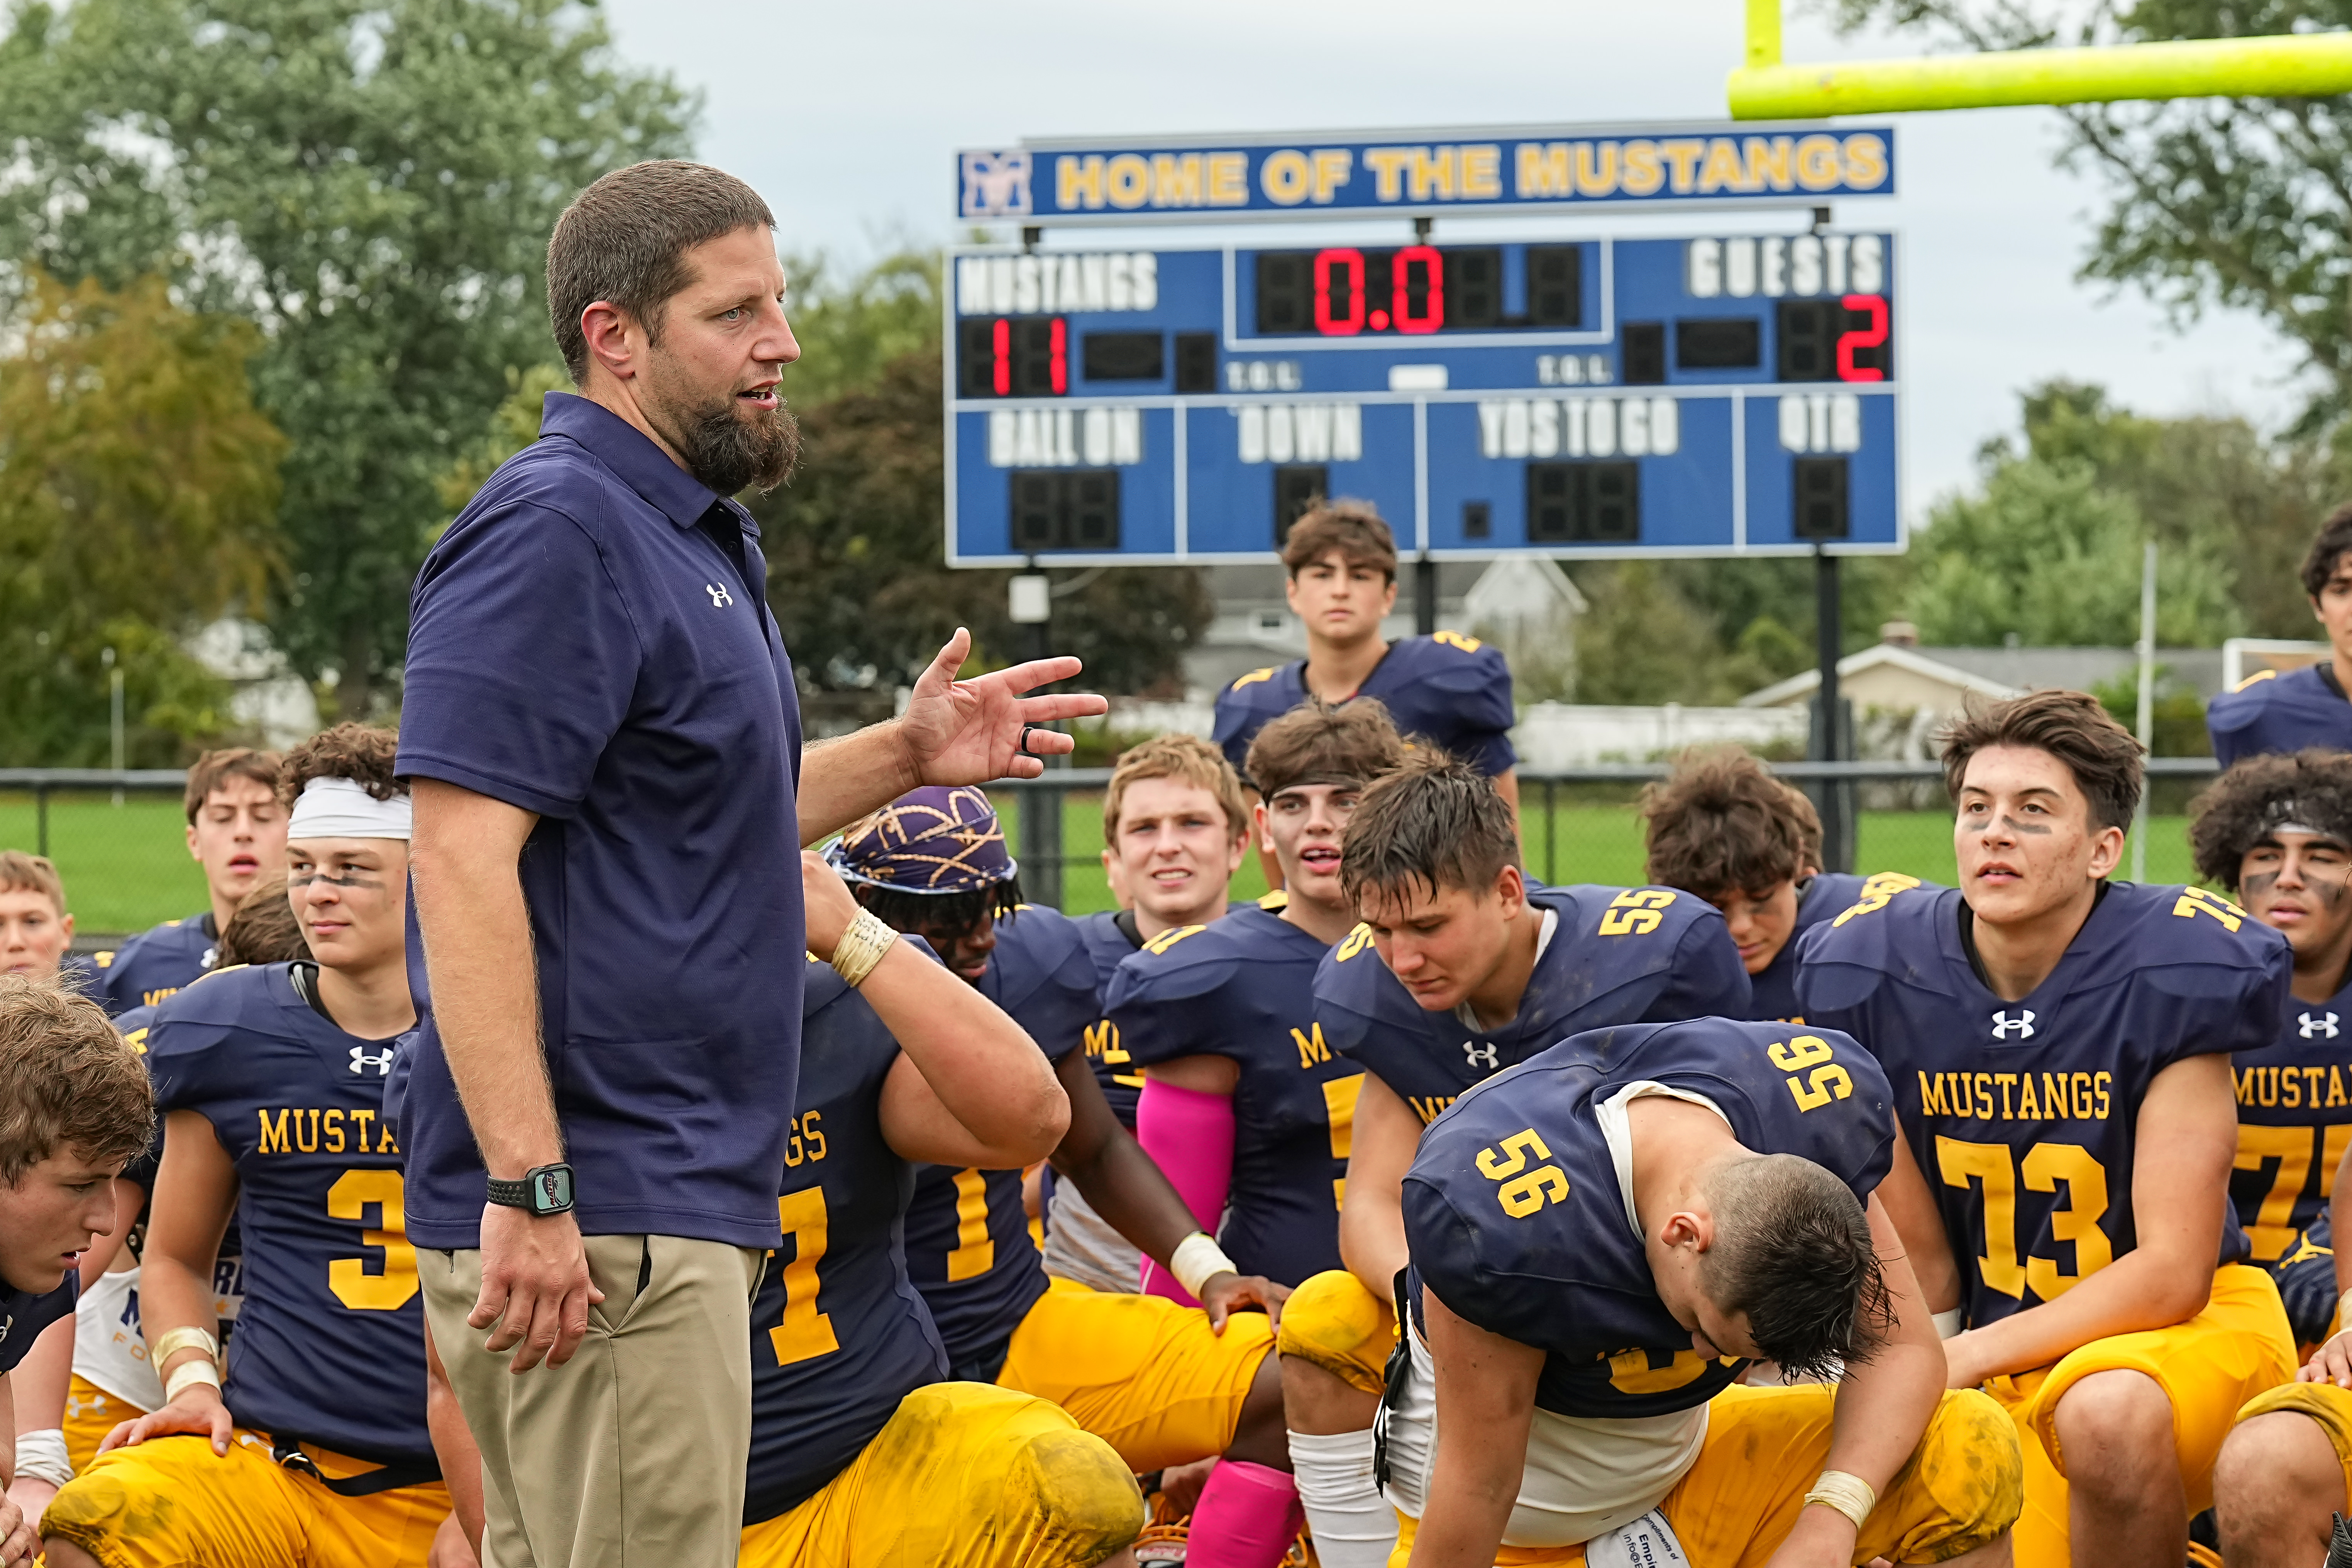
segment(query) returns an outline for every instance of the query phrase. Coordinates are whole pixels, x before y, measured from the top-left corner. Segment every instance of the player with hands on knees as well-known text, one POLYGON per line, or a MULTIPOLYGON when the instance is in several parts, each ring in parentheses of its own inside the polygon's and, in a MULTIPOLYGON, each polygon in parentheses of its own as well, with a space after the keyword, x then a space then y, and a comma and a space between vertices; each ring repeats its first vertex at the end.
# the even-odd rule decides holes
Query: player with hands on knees
POLYGON ((347 722, 306 742, 288 755, 279 788, 289 809, 289 889, 311 959, 223 971, 166 1000, 147 1035, 147 1063, 167 1125, 142 1262, 141 1310, 166 1401, 158 1409, 117 1427, 90 1465, 56 1495, 43 1521, 47 1561, 58 1568, 172 1568, 186 1563, 236 1563, 242 1568, 392 1568, 423 1564, 450 1509, 427 1433, 418 1260, 404 1234, 404 1147, 384 1116, 384 1091, 399 1043, 417 1024, 405 966, 405 900, 412 802, 394 778, 393 732, 347 722), (247 1289, 225 1355, 215 1316, 216 1260, 232 1216, 242 1241, 247 1289))
POLYGON ((1407 1262, 1401 1186, 1424 1128, 1460 1093, 1576 1032, 1607 1025, 1745 1013, 1750 984, 1719 915, 1698 899, 1664 888, 1532 887, 1526 878, 1507 804, 1477 769, 1436 752, 1418 752, 1370 787, 1346 829, 1342 880, 1360 925, 1318 964, 1314 982, 1318 1026, 1333 1051, 1361 1071, 1338 1237, 1344 1266, 1305 1280, 1286 1307, 1279 1339, 1293 1466, 1319 1555, 1329 1568, 1369 1568, 1386 1560, 1397 1526, 1373 1479, 1374 1427, 1386 1363, 1396 1342, 1392 1282, 1407 1262))
POLYGON ((1412 1568, 1767 1563, 1772 1568, 1840 1568, 1870 1561, 2001 1564, 2021 1500, 2018 1445, 2000 1407, 1978 1391, 1948 1391, 1937 1334, 1878 1189, 1896 1152, 1888 1080, 1848 1037, 1790 1026, 1706 1018, 1584 1032, 1465 1091, 1424 1132, 1402 1188, 1411 1262, 1399 1291, 1408 1321, 1385 1396, 1382 1463, 1412 1568), (1830 1384, 1748 1388, 1740 1373, 1759 1358, 1830 1384))
POLYGON ((2089 694, 2047 689, 1988 705, 1956 721, 1943 742, 1959 885, 1867 900, 1803 939, 1797 988, 1808 1024, 1847 1032, 1877 1058, 1892 1085, 1902 1140, 1883 1192, 1930 1305, 1941 1315, 1951 1384, 1986 1389, 2011 1413, 2025 1454, 2024 1509, 2013 1538, 2021 1568, 2175 1568, 2188 1552, 2190 1520, 2220 1497, 2214 1461, 2242 1405, 2294 1374, 2294 1342, 2271 1276, 2245 1263, 2250 1248, 2228 1197, 2239 1127, 2230 1058, 2273 1045, 2289 995, 2294 955, 2284 937, 2204 889, 2112 882, 2144 783, 2139 745, 2089 694))

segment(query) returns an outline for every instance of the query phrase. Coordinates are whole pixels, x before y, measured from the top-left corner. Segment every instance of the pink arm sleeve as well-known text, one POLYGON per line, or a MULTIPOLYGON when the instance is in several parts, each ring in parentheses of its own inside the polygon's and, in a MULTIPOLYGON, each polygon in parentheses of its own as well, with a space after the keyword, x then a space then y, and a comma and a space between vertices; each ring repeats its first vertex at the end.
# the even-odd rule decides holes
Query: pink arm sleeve
MULTIPOLYGON (((1236 1124, 1231 1097, 1173 1086, 1148 1076, 1138 1106, 1137 1137, 1174 1186, 1204 1232, 1214 1236, 1223 1215, 1231 1181, 1236 1124)), ((1140 1282, 1143 1292, 1169 1298, 1188 1306, 1199 1304, 1174 1279, 1148 1258, 1143 1260, 1140 1282)))

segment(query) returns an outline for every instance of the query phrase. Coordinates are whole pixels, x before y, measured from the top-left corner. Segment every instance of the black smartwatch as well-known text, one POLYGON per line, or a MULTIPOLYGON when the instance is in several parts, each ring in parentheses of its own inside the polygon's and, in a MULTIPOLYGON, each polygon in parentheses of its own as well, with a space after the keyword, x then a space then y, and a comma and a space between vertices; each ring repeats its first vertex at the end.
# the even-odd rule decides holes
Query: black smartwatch
POLYGON ((494 1178, 488 1179, 488 1202, 497 1205, 523 1209, 539 1216, 567 1213, 573 1208, 573 1173, 569 1163, 560 1163, 531 1168, 520 1180, 506 1181, 494 1178))

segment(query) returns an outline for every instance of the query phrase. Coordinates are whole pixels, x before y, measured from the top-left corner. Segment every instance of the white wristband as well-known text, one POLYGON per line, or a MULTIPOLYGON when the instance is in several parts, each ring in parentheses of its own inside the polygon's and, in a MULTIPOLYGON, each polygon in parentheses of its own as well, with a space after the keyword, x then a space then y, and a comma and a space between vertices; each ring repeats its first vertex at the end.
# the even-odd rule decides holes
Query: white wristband
POLYGON ((61 1489, 74 1479, 64 1434, 59 1427, 22 1433, 16 1436, 14 1474, 18 1478, 32 1477, 61 1489))
POLYGON ((1961 1309, 1956 1308, 1946 1311, 1932 1314, 1932 1321, 1939 1339, 1948 1340, 1956 1336, 1964 1331, 1963 1312, 1961 1309))
POLYGON ((1221 1272, 1238 1272, 1238 1268, 1208 1234, 1197 1231, 1186 1237, 1174 1250, 1170 1258, 1169 1269, 1188 1293, 1199 1300, 1203 1286, 1209 1279, 1221 1272))
POLYGON ((166 1403, 173 1401, 188 1387, 197 1384, 208 1384, 217 1393, 223 1388, 220 1374, 211 1363, 199 1359, 184 1363, 173 1368, 163 1380, 166 1403))

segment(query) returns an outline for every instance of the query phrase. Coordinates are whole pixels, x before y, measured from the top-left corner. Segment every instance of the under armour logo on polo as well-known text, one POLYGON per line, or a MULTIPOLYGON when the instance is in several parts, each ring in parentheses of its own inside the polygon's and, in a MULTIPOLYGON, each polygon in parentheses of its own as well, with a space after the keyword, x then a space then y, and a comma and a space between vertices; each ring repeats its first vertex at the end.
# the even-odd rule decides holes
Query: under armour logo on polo
POLYGON ((2021 1009, 2018 1016, 2011 1018, 2005 1010, 1996 1012, 1992 1016, 1992 1034, 1996 1039, 2005 1040, 2012 1037, 2021 1039, 2033 1038, 2035 1014, 2030 1010, 2021 1009))
POLYGON ((2307 1012, 2299 1015, 2298 1026, 2300 1037, 2305 1039, 2320 1038, 2335 1038, 2339 1035, 2338 1016, 2330 1011, 2316 1016, 2307 1012))
POLYGON ((1465 1040, 1463 1044, 1468 1066, 1493 1070, 1498 1066, 1497 1047, 1490 1043, 1481 1047, 1475 1042, 1465 1040))
POLYGON ((387 1077, 394 1057, 394 1051, 389 1047, 373 1056, 362 1047, 350 1047, 351 1065, 349 1070, 354 1075, 360 1074, 367 1068, 373 1068, 380 1077, 387 1077))
POLYGON ((706 592, 710 595, 713 607, 724 607, 730 605, 734 602, 730 594, 722 586, 714 584, 705 583, 706 592))

